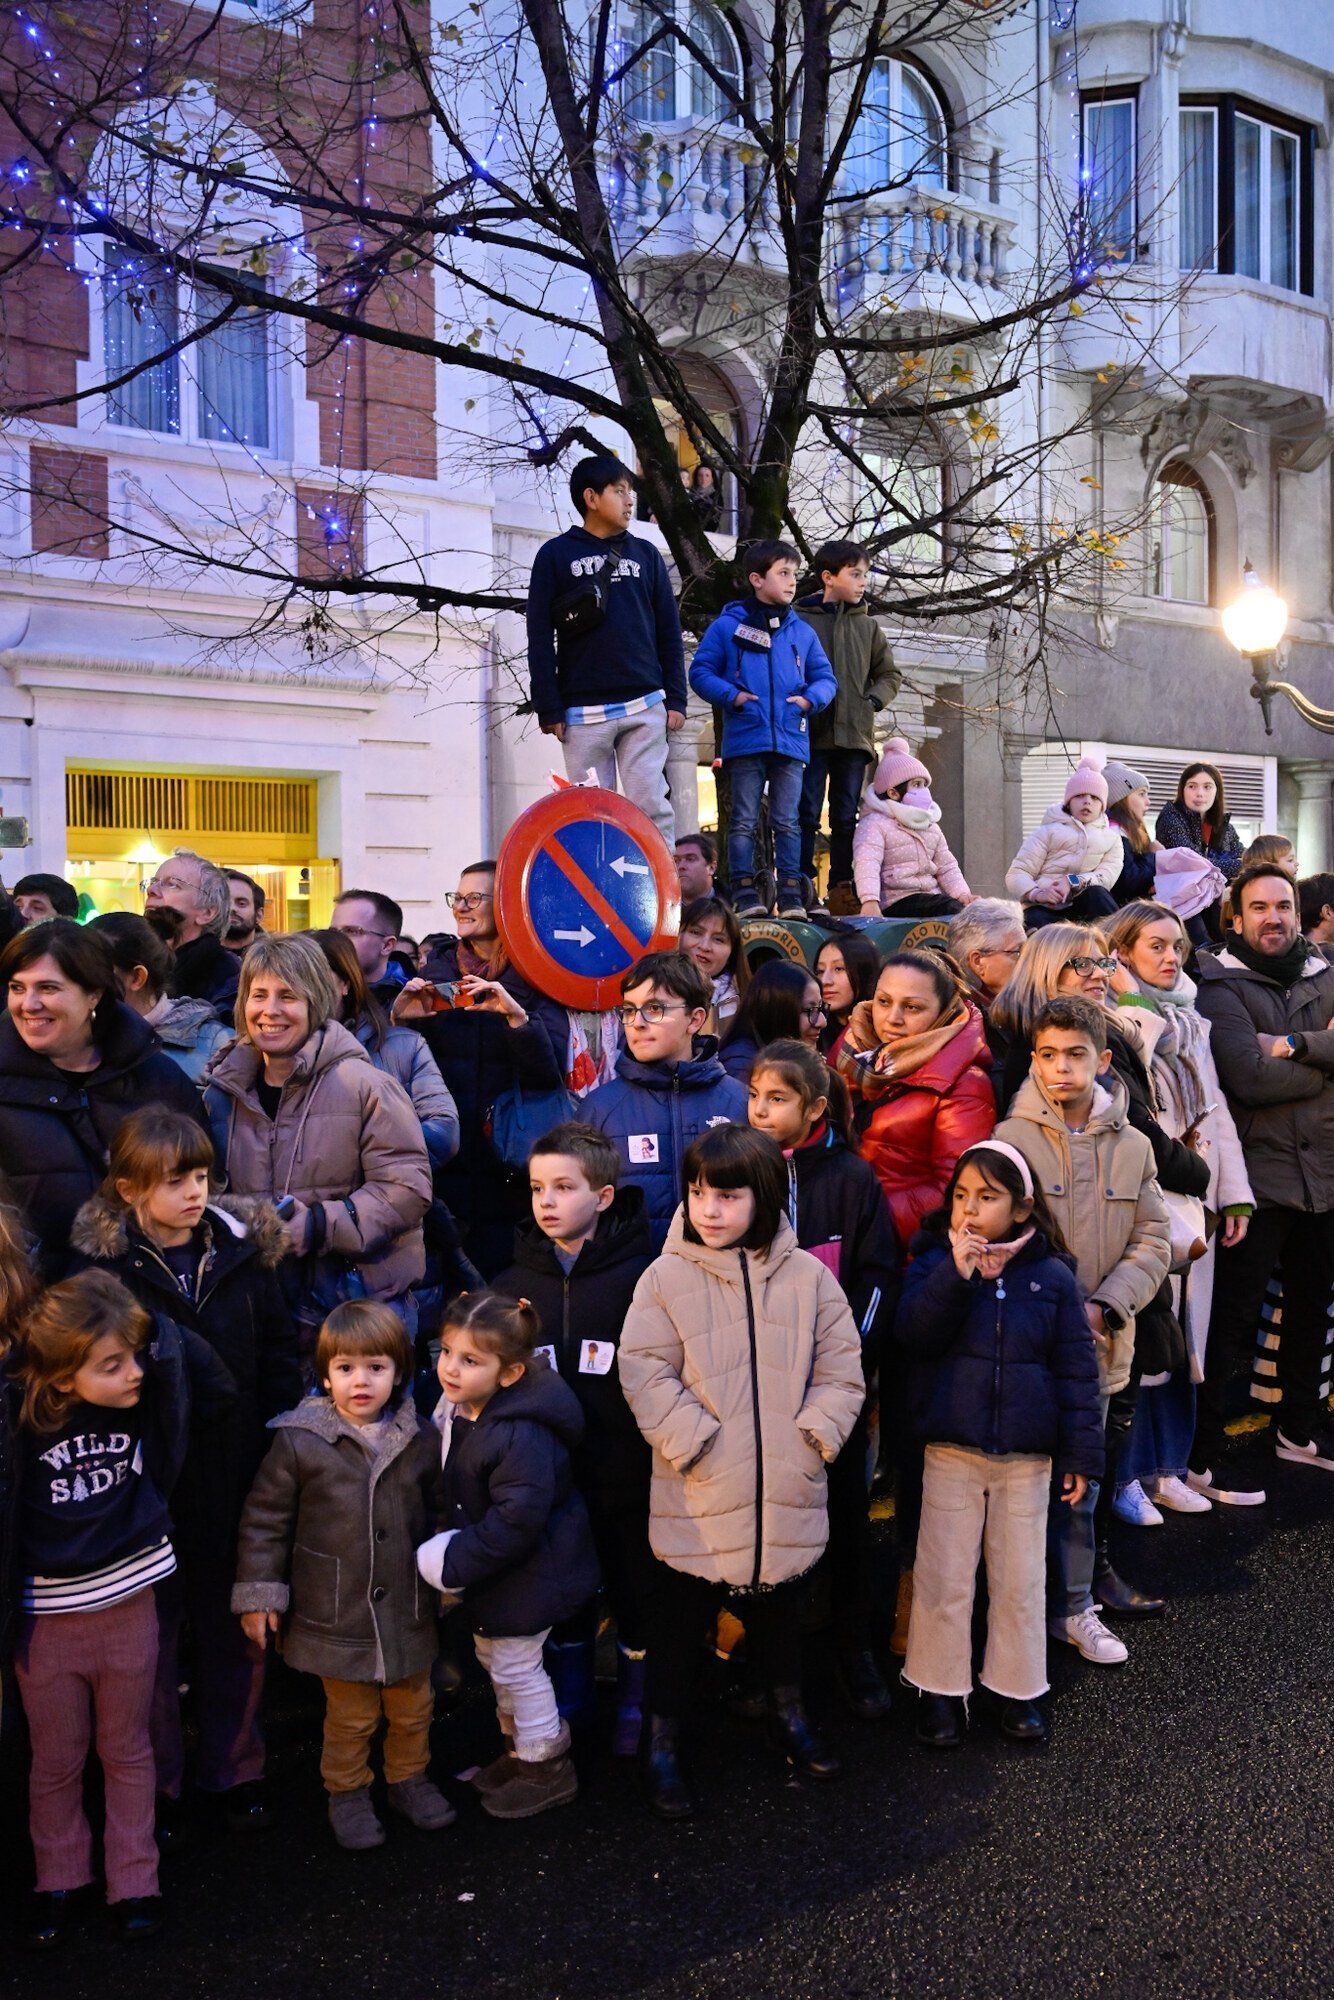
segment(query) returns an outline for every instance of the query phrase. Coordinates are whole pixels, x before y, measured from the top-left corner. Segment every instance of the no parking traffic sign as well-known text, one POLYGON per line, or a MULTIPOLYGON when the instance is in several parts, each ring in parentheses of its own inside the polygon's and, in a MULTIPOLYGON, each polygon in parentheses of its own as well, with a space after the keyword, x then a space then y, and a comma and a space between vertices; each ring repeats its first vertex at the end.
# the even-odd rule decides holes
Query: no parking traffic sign
POLYGON ((652 820, 622 796, 601 788, 569 787, 544 798, 521 814, 504 837, 497 860, 496 911, 499 933, 511 960, 526 980, 559 1003, 578 1010, 601 1011, 619 1003, 621 975, 646 951, 673 948, 679 930, 680 902, 673 858, 652 820))

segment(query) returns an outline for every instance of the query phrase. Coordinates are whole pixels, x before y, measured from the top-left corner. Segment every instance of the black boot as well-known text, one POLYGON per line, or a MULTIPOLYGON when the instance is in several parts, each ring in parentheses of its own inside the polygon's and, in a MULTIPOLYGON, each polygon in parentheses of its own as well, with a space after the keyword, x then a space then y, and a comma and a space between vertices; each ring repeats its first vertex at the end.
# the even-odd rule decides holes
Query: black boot
POLYGON ((695 1802, 686 1784, 679 1762, 679 1724, 675 1718, 645 1715, 642 1735, 645 1784, 650 1807, 660 1818, 676 1820, 691 1816, 695 1810, 695 1802))
POLYGON ((116 1934, 122 1943, 136 1943, 145 1941, 157 1935, 163 1925, 163 1901, 159 1895, 121 1900, 109 1906, 109 1915, 116 1934))
POLYGON ((74 1890, 34 1891, 31 1895, 19 1939, 26 1950, 37 1951, 49 1950, 63 1943, 88 1908, 91 1894, 86 1886, 74 1890))
POLYGON ((869 1646, 850 1645, 839 1649, 836 1662, 837 1677, 849 1707, 858 1718, 870 1721, 883 1719, 891 1713, 892 1696, 869 1646))
POLYGON ((799 1776, 813 1780, 826 1780, 838 1776, 842 1767, 838 1758, 830 1752, 817 1735, 804 1709, 799 1688, 772 1688, 770 1695, 770 1728, 775 1740, 799 1776))
POLYGON ((1003 1697, 999 1704, 999 1722, 1003 1733, 1017 1742, 1037 1742, 1045 1740, 1047 1733, 1046 1719, 1036 1701, 1025 1701, 1003 1697))
POLYGON ((915 1733, 918 1741, 936 1750, 957 1747, 962 1743, 966 1726, 966 1710, 963 1698, 924 1692, 919 1693, 915 1733))
POLYGON ((1095 1601, 1106 1611, 1115 1615, 1151 1616, 1164 1614, 1165 1600, 1142 1593, 1119 1577, 1112 1567, 1105 1548, 1096 1552, 1092 1592, 1095 1601))

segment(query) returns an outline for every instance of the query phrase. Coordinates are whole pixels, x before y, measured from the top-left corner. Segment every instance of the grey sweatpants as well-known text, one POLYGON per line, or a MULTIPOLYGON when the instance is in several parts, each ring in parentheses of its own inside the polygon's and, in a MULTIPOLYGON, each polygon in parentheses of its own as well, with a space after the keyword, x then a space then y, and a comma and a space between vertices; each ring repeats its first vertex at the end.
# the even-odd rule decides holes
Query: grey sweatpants
POLYGON ((665 704, 658 705, 629 717, 593 724, 568 724, 562 746, 567 776, 578 783, 592 768, 602 788, 616 790, 618 770, 622 793, 654 821, 670 848, 674 841, 674 821, 666 780, 667 714, 665 704))

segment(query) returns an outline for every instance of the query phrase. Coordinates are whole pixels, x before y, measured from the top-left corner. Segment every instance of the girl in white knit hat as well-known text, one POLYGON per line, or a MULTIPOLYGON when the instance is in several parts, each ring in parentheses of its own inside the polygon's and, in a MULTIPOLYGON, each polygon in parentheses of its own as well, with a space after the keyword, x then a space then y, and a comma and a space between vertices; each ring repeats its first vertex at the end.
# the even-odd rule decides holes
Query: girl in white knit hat
POLYGON ((940 829, 940 809, 931 798, 929 770, 911 753, 907 740, 895 737, 888 742, 864 797, 853 841, 854 878, 862 916, 894 915, 919 917, 952 915, 975 899, 940 829))
POLYGON ((1108 790, 1101 753, 1091 752, 1082 757, 1066 784, 1062 803, 1049 807, 1038 827, 1026 837, 1006 874, 1006 885, 1010 894, 1020 897, 1025 907, 1025 927, 1030 931, 1056 921, 1094 923, 1117 908, 1111 891, 1122 871, 1124 856, 1119 829, 1108 821, 1107 809, 1108 790))

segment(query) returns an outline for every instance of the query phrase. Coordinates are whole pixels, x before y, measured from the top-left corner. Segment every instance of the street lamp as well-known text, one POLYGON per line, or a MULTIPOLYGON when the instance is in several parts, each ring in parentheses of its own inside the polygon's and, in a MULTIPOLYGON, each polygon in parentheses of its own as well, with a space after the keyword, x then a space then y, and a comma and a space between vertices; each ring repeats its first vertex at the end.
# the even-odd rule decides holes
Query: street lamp
POLYGON ((1249 664, 1253 676, 1250 693, 1261 705, 1266 735, 1273 735, 1271 710, 1273 695, 1283 693, 1308 726, 1322 733, 1334 734, 1334 712, 1315 705, 1291 683, 1271 677, 1275 654, 1286 630, 1289 615, 1285 600, 1261 581, 1249 560, 1244 563, 1242 592, 1221 613, 1225 636, 1249 664))

